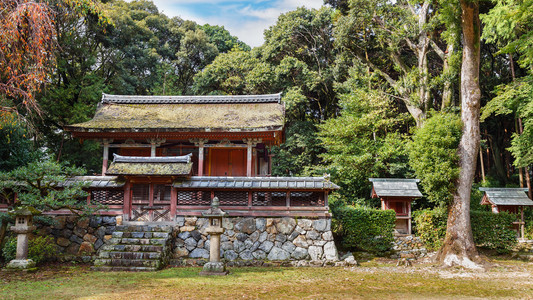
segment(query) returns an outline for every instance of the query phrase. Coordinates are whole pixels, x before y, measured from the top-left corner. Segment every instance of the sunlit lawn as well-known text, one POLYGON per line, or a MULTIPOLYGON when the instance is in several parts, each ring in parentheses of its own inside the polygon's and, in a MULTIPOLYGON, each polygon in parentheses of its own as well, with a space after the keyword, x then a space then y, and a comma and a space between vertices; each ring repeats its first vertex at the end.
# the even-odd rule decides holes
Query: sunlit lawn
POLYGON ((409 268, 377 263, 367 263, 360 267, 350 268, 327 267, 323 268, 231 268, 231 274, 224 277, 204 277, 197 275, 201 268, 171 268, 156 272, 143 273, 111 272, 107 273, 90 271, 87 267, 75 266, 52 266, 42 269, 37 273, 25 275, 12 275, 2 274, 0 284, 0 299, 143 299, 156 298, 161 299, 176 298, 180 299, 213 298, 227 299, 270 298, 308 298, 312 299, 331 298, 400 299, 411 298, 533 298, 533 263, 509 262, 498 262, 501 267, 495 267, 491 271, 478 273, 458 270, 442 270, 429 266, 418 266, 409 268))

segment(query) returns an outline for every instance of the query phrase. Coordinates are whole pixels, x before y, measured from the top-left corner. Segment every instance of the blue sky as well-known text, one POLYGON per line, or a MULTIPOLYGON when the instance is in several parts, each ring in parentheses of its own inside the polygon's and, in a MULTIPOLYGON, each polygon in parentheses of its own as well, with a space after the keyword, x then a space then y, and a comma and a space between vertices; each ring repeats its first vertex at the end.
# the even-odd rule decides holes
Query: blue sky
POLYGON ((169 17, 178 16, 184 19, 192 20, 200 24, 222 25, 234 35, 252 47, 258 46, 263 43, 263 31, 275 23, 280 14, 296 9, 297 7, 304 6, 310 8, 318 8, 323 4, 323 0, 308 0, 304 1, 292 0, 235 0, 231 1, 225 0, 152 0, 161 11, 169 17))

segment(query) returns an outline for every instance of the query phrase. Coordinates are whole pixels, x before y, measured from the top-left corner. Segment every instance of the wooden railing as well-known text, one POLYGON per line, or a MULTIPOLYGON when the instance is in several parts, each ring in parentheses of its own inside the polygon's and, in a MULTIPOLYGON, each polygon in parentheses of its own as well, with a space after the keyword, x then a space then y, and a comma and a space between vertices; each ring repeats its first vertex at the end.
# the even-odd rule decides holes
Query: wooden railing
MULTIPOLYGON (((201 216, 201 213, 209 208, 213 198, 218 197, 221 209, 227 211, 230 216, 328 216, 327 197, 327 192, 319 190, 280 190, 276 191, 270 190, 206 190, 174 189, 171 201, 163 204, 162 210, 168 210, 171 219, 176 216, 201 216)), ((109 210, 100 212, 104 214, 120 215, 119 211, 133 218, 132 210, 135 204, 128 200, 124 201, 125 194, 123 190, 99 190, 89 190, 88 203, 108 205, 109 210)), ((135 214, 140 214, 139 209, 137 205, 135 214)))

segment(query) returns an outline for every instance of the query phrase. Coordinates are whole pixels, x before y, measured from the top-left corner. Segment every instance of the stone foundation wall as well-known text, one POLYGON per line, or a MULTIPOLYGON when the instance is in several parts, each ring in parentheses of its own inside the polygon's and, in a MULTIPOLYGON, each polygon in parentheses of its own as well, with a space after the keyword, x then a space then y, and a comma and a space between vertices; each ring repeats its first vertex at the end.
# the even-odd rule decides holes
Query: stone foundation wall
POLYGON ((96 216, 84 219, 76 216, 56 216, 51 226, 49 225, 37 224, 37 234, 43 236, 52 236, 58 248, 59 257, 64 260, 73 260, 82 257, 86 260, 91 260, 98 250, 106 241, 110 239, 117 223, 117 217, 106 216, 104 217, 96 216))
POLYGON ((394 236, 393 249, 396 252, 390 257, 395 258, 409 258, 424 257, 427 253, 427 251, 424 244, 420 238, 416 236, 412 235, 407 235, 403 236, 394 236))
POLYGON ((533 253, 533 240, 531 240, 519 239, 519 240, 516 246, 513 250, 517 252, 526 252, 533 253))
MULTIPOLYGON (((338 261, 338 255, 331 230, 331 219, 314 219, 285 217, 281 218, 246 217, 223 218, 223 227, 226 231, 221 237, 221 258, 228 262, 246 262, 243 264, 249 264, 253 262, 269 261, 304 262, 318 264, 338 261)), ((205 232, 208 225, 208 218, 186 217, 178 217, 177 224, 174 228, 174 234, 173 250, 174 264, 196 264, 209 257, 209 235, 205 232)))

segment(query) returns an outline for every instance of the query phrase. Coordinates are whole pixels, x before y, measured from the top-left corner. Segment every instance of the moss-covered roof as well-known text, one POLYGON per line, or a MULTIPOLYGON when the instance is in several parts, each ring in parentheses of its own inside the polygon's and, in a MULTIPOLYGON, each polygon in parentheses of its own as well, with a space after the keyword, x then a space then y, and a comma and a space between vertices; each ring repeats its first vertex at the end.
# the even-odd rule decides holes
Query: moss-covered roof
POLYGON ((150 163, 146 162, 130 163, 113 162, 107 170, 105 175, 136 175, 143 176, 147 175, 162 176, 190 176, 192 168, 192 163, 162 163, 156 162, 150 163))
POLYGON ((136 104, 119 104, 111 102, 102 102, 98 108, 94 118, 87 122, 66 126, 66 130, 78 132, 126 132, 173 131, 184 132, 207 131, 273 131, 282 130, 284 123, 284 108, 281 103, 271 102, 247 103, 215 103, 211 102, 203 103, 162 103, 158 101, 150 103, 140 101, 136 104))

